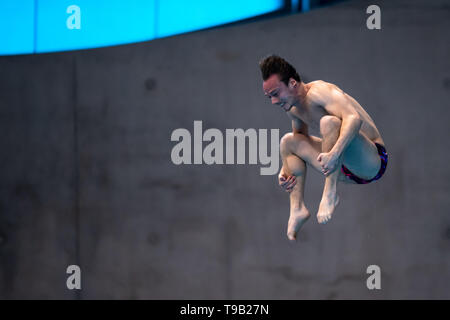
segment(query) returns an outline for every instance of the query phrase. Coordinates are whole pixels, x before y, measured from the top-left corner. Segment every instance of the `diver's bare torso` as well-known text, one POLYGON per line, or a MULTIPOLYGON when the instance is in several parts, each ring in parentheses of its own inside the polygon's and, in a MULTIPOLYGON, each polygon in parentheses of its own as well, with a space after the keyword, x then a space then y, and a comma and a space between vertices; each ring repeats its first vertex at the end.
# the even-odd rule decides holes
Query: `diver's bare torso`
POLYGON ((307 93, 304 100, 301 105, 301 107, 293 106, 287 113, 292 117, 299 119, 311 128, 314 129, 319 129, 320 119, 324 116, 330 114, 329 112, 309 95, 312 88, 317 93, 325 97, 325 99, 333 99, 332 91, 336 90, 342 93, 350 104, 358 113, 362 121, 360 132, 366 136, 369 140, 384 146, 384 142, 372 119, 357 101, 352 97, 341 90, 340 88, 333 84, 321 80, 317 80, 304 84, 307 93))

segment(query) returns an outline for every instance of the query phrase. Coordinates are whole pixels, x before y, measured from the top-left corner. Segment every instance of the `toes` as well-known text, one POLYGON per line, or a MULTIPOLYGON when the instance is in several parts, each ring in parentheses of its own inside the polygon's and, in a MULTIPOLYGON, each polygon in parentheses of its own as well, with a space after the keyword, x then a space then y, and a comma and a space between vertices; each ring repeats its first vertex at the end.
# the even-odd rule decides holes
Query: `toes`
POLYGON ((318 216, 318 222, 321 224, 325 224, 331 219, 331 215, 327 215, 325 216, 318 216))

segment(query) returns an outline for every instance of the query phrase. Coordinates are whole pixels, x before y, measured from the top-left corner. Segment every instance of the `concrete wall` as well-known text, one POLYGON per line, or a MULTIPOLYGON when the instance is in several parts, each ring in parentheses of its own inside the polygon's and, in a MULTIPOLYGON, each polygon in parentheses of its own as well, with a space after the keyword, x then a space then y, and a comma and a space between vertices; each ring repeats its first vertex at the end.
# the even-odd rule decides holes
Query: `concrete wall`
MULTIPOLYGON (((0 58, 0 298, 123 299, 347 299, 450 298, 450 221, 448 129, 450 85, 449 41, 450 9, 446 1, 377 1, 382 11, 382 30, 367 30, 365 10, 371 1, 348 1, 332 7, 254 23, 204 31, 138 44, 74 52, 7 57, 0 58), (290 243, 285 235, 289 209, 287 195, 276 185, 276 176, 260 176, 260 165, 174 165, 171 160, 171 133, 179 127, 193 131, 193 120, 203 120, 203 128, 258 128, 280 128, 280 136, 290 130, 290 122, 283 112, 270 105, 262 93, 258 59, 270 53, 278 53, 293 64, 306 81, 320 79, 335 83, 358 100, 373 118, 384 139, 390 159, 386 175, 376 183, 363 186, 339 185, 341 203, 331 223, 324 226, 311 219, 296 243, 290 243), (76 292, 66 289, 66 267, 72 263, 82 267, 82 290, 76 292), (382 270, 382 290, 368 291, 366 268, 375 263, 382 270)), ((309 169, 305 200, 312 214, 316 212, 325 179, 309 169)))

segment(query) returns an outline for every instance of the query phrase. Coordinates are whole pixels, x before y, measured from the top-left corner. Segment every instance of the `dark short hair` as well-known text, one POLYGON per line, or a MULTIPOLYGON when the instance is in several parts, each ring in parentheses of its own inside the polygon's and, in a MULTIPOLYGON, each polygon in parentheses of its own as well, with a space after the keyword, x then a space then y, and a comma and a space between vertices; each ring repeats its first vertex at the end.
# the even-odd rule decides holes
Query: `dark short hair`
POLYGON ((265 82, 272 74, 277 74, 280 76, 280 80, 284 82, 288 86, 289 79, 292 78, 301 83, 301 79, 295 68, 284 59, 276 55, 271 55, 262 59, 259 63, 260 68, 262 73, 262 77, 265 82))

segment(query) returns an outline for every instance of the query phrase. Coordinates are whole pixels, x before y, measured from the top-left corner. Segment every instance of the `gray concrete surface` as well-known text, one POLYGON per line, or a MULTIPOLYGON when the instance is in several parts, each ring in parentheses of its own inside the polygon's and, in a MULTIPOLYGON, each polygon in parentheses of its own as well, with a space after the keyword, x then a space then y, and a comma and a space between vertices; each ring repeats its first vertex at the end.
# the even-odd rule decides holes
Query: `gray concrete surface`
MULTIPOLYGON (((377 1, 382 11, 382 30, 367 30, 365 9, 373 2, 364 0, 346 2, 319 10, 259 22, 192 33, 139 44, 64 53, 0 57, 0 298, 7 299, 334 299, 415 299, 450 298, 450 172, 448 164, 450 73, 448 30, 450 26, 450 8, 446 1, 377 1), (306 81, 320 79, 333 82, 355 97, 374 119, 386 143, 390 159, 386 175, 376 183, 363 186, 339 186, 342 201, 331 223, 323 226, 310 219, 297 243, 289 243, 285 235, 289 207, 287 195, 279 190, 275 176, 260 176, 259 165, 173 165, 170 158, 172 130, 183 127, 193 132, 193 120, 203 120, 203 128, 280 128, 280 134, 290 131, 290 124, 283 112, 270 105, 262 93, 258 59, 270 53, 277 53, 293 63, 306 81), (77 292, 66 290, 66 266, 78 263, 82 271, 82 290, 77 292), (382 289, 371 291, 366 288, 366 268, 373 263, 382 267, 382 289)), ((306 202, 313 214, 317 210, 324 178, 309 169, 306 187, 306 202)))

